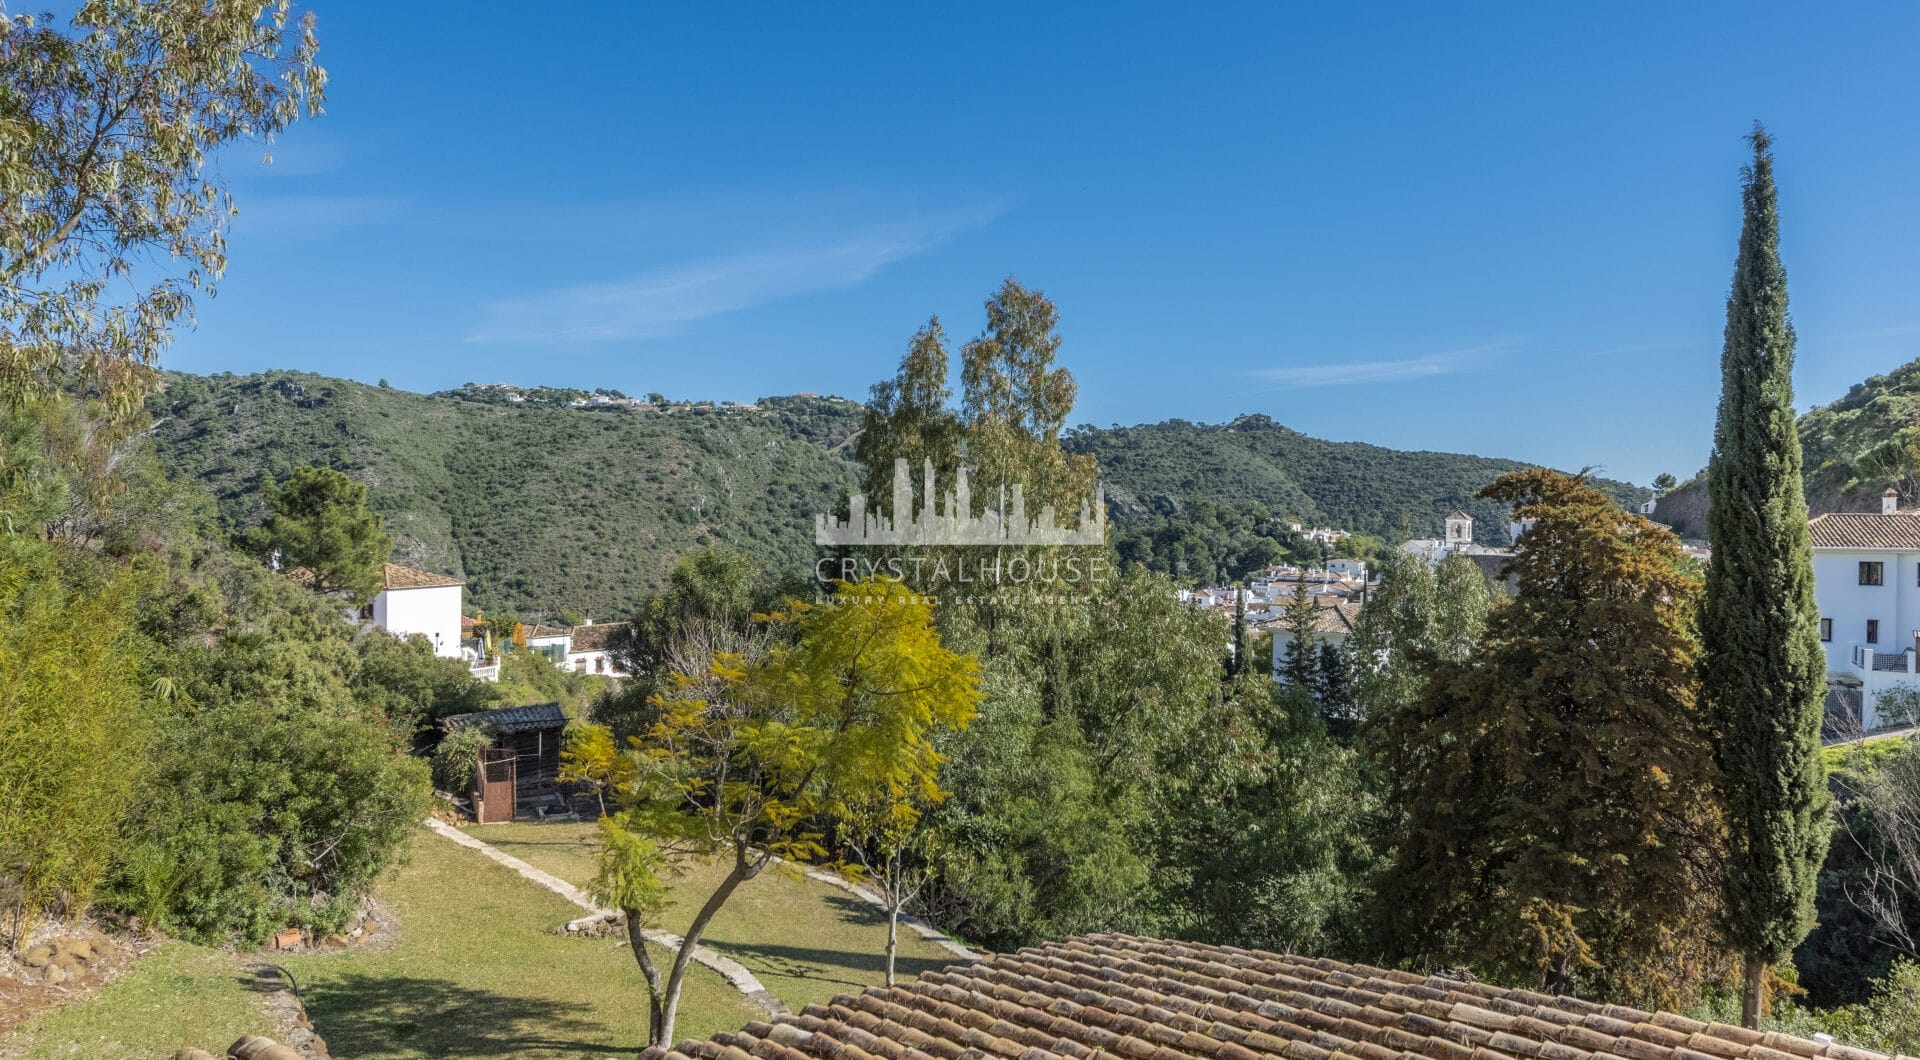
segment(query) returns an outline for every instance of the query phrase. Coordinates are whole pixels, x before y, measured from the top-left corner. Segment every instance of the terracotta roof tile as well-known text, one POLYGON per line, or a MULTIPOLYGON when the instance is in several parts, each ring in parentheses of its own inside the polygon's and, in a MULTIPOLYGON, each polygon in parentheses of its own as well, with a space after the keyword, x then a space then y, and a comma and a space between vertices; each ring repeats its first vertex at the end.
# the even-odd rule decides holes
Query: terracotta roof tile
POLYGON ((1920 549, 1920 509, 1889 514, 1854 512, 1824 514, 1813 518, 1810 522, 1813 546, 1824 548, 1881 548, 1920 549))
POLYGON ((404 589, 455 586, 464 584, 461 579, 432 573, 388 562, 385 567, 385 588, 390 589, 404 589))
POLYGON ((628 623, 622 622, 582 624, 571 628, 571 651, 584 652, 605 650, 612 639, 626 630, 628 623))
POLYGON ((1115 935, 1076 938, 924 974, 914 983, 847 995, 710 1039, 642 1053, 644 1060, 954 1060, 1090 1060, 1096 1051, 1131 1060, 1709 1060, 1779 1060, 1783 1056, 1824 1060, 1888 1060, 1878 1054, 1781 1035, 1472 982, 1318 959, 1115 935))

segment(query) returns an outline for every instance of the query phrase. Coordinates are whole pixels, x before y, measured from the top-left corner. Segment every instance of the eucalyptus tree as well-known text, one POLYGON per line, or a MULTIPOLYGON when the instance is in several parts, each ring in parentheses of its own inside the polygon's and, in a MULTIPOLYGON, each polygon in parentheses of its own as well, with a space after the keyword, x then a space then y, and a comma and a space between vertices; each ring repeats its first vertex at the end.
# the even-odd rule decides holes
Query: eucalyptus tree
POLYGON ((0 403, 11 405, 62 386, 97 388, 113 411, 124 412, 140 402, 173 325, 191 319, 196 292, 211 294, 227 263, 225 232, 236 209, 211 159, 222 148, 242 140, 268 141, 301 117, 318 113, 326 83, 311 14, 294 20, 289 0, 86 0, 60 27, 29 15, 0 15, 0 237, 0 403))

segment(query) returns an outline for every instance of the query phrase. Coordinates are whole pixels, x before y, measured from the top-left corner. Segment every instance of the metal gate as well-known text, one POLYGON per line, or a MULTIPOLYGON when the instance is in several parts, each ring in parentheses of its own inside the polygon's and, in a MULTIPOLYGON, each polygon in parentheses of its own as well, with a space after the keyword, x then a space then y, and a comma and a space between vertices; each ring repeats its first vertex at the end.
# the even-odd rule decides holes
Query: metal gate
POLYGON ((512 822, 516 814, 517 757, 512 748, 485 748, 480 751, 475 775, 474 808, 479 823, 512 822))

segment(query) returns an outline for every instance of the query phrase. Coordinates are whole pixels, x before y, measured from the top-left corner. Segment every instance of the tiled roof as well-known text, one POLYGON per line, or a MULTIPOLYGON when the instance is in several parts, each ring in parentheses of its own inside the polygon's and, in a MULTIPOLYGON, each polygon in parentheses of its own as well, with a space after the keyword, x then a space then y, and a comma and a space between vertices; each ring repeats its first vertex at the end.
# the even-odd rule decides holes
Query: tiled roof
POLYGON ((1316 627, 1318 632, 1325 634, 1351 634, 1363 605, 1346 599, 1330 599, 1323 596, 1316 599, 1316 627))
POLYGON ((390 589, 404 589, 455 586, 465 584, 460 579, 419 570, 388 562, 385 567, 385 588, 390 589))
POLYGON ((643 1051, 642 1060, 1046 1060, 1110 1055, 1115 1060, 1258 1060, 1264 1056, 1295 1060, 1775 1060, 1822 1057, 1838 1060, 1883 1060, 1882 1054, 1677 1016, 1419 974, 1229 948, 1103 935, 1068 940, 922 975, 912 984, 866 990, 700 1041, 643 1051))
POLYGON ((509 734, 564 727, 569 722, 558 702, 529 706, 502 708, 451 716, 441 719, 440 726, 450 732, 472 725, 483 724, 502 734, 509 734))
MULTIPOLYGON (((1363 605, 1356 601, 1325 595, 1316 595, 1312 598, 1315 605, 1316 632, 1320 634, 1343 635, 1352 633, 1363 605)), ((1286 638, 1291 636, 1291 631, 1283 618, 1263 628, 1278 637, 1286 638)), ((1275 607, 1284 615, 1285 601, 1276 601, 1275 607)))
POLYGON ((1469 519, 1473 518, 1462 510, 1456 509, 1449 514, 1446 518, 1447 520, 1464 519, 1469 519))
POLYGON ((1814 548, 1871 548, 1920 549, 1920 510, 1889 514, 1854 512, 1824 514, 1811 519, 1810 526, 1814 548))
POLYGON ((524 637, 530 641, 537 639, 547 639, 567 636, 568 630, 563 627, 535 624, 524 626, 524 637))
POLYGON ((628 624, 623 622, 598 623, 576 626, 571 629, 571 651, 576 652, 604 651, 615 636, 625 631, 628 624))

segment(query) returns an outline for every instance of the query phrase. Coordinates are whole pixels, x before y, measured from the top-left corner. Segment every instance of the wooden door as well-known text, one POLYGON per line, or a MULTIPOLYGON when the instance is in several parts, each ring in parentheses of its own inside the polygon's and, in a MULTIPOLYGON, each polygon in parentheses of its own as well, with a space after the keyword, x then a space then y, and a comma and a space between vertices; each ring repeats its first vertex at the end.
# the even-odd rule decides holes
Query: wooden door
POLYGON ((475 812, 480 823, 512 822, 516 814, 517 757, 512 749, 489 748, 481 751, 476 773, 475 812))

